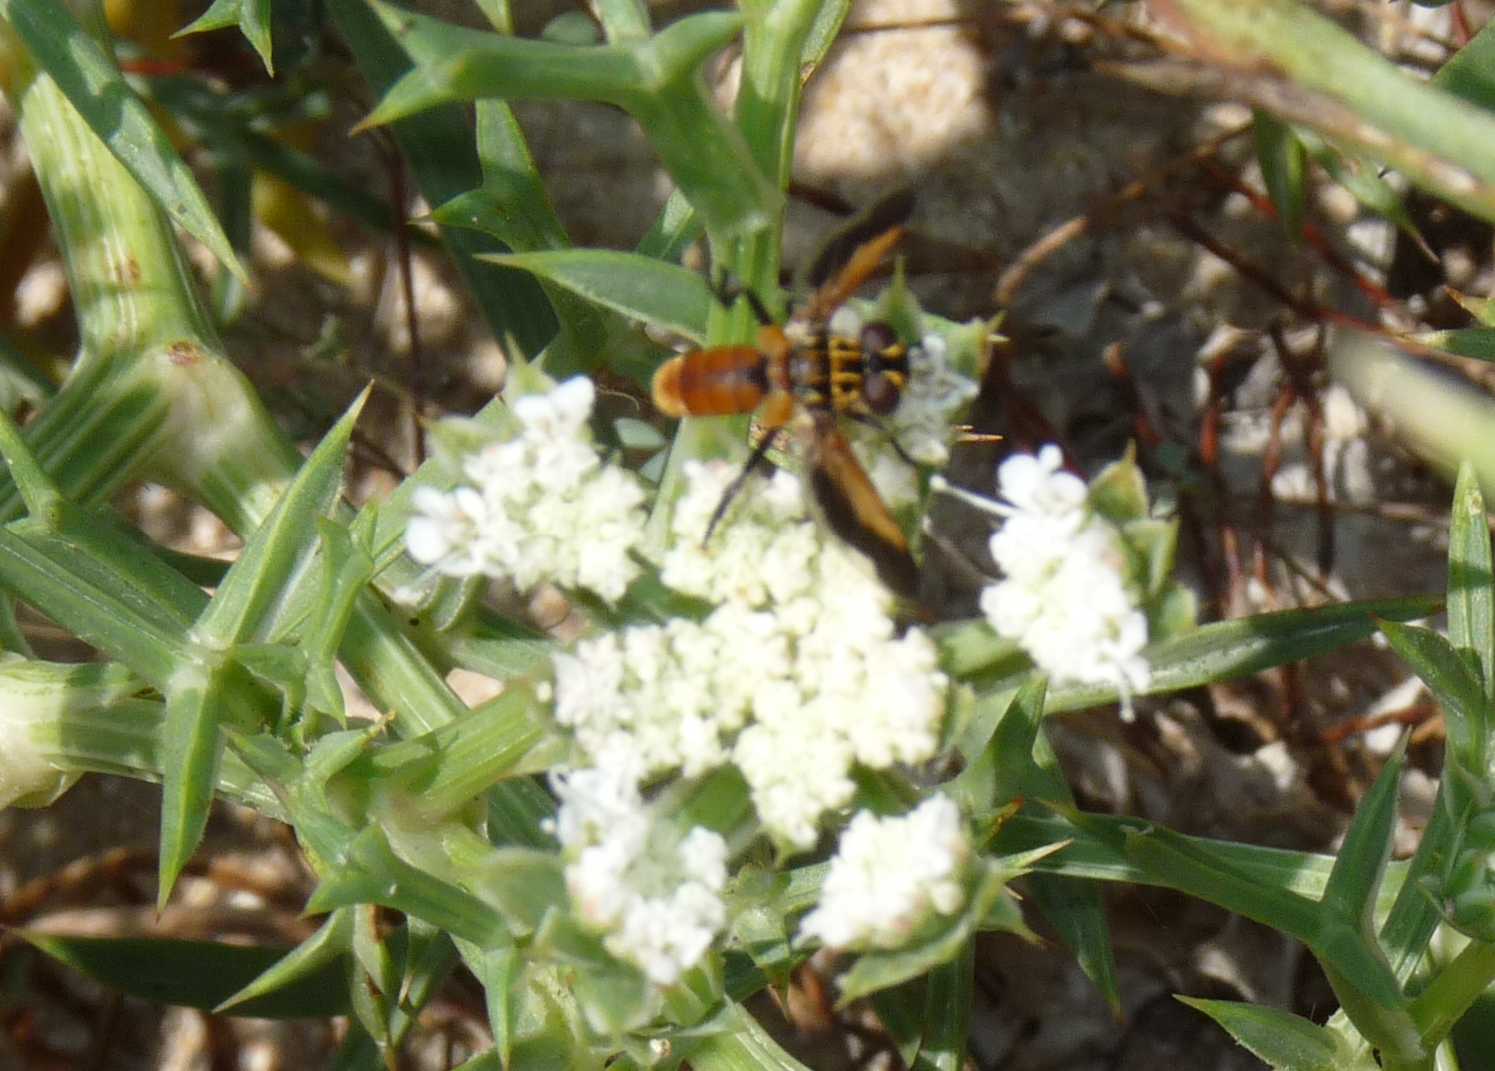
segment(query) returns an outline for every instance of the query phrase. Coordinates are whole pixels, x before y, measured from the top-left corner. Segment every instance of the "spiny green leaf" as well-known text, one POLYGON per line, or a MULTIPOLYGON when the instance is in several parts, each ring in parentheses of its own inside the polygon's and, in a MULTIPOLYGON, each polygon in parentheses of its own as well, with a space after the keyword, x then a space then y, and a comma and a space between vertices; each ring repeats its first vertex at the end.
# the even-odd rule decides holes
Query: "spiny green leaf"
POLYGON ((472 895, 399 859, 391 850, 381 828, 370 827, 357 836, 347 850, 344 865, 321 882, 305 908, 309 914, 362 903, 377 903, 416 916, 482 947, 493 947, 510 942, 503 920, 494 909, 472 895))
POLYGON ((1323 906, 1360 928, 1369 939, 1371 934, 1376 897, 1391 850, 1395 823, 1399 781, 1405 758, 1405 739, 1386 763, 1371 789, 1360 802, 1337 857, 1321 902, 1323 906))
POLYGON ((1148 880, 1208 901, 1291 935, 1306 943, 1333 978, 1345 979, 1347 988, 1335 987, 1342 1000, 1358 998, 1373 1002, 1383 1009, 1396 1009, 1402 1000, 1400 989, 1369 934, 1359 925, 1282 886, 1254 879, 1213 844, 1193 841, 1165 828, 1138 823, 1126 835, 1126 853, 1150 871, 1148 880))
POLYGON ((1422 962, 1428 943, 1440 921, 1438 905, 1427 896, 1422 883, 1431 877, 1441 887, 1443 878, 1453 866, 1466 817, 1453 815, 1450 808, 1447 778, 1440 787, 1431 821, 1426 828, 1394 902, 1381 929, 1380 940, 1398 980, 1405 981, 1422 962))
POLYGON ((264 971, 212 1008, 215 1013, 254 1014, 241 1009, 255 1007, 254 1002, 273 997, 279 999, 314 981, 326 988, 329 1000, 347 995, 347 984, 328 984, 333 979, 344 980, 350 967, 349 957, 353 920, 352 909, 342 909, 331 914, 313 935, 268 967, 264 971))
POLYGON ((225 704, 226 675, 222 670, 194 667, 189 671, 178 671, 167 691, 165 720, 162 729, 162 806, 159 859, 158 911, 165 908, 176 880, 201 839, 209 815, 222 748, 218 722, 225 704))
POLYGON ((207 597, 201 590, 150 554, 103 510, 87 510, 60 502, 56 528, 52 531, 29 519, 0 528, 0 585, 30 603, 77 636, 125 664, 156 687, 164 689, 174 671, 188 655, 186 616, 204 605, 207 597))
MULTIPOLYGON (((1487 23, 1484 27, 1460 48, 1433 76, 1431 83, 1489 112, 1495 112, 1495 24, 1487 23)), ((1432 6, 1424 0, 1422 6, 1432 6)))
POLYGON ((487 1007, 489 1026, 493 1033, 493 1044, 501 1067, 512 1067, 512 1057, 518 1025, 518 1007, 524 964, 518 951, 513 945, 482 949, 464 943, 465 961, 482 986, 487 1007))
POLYGON ((736 14, 709 12, 683 17, 651 37, 618 44, 574 46, 470 30, 377 2, 372 6, 418 66, 389 88, 363 126, 390 122, 442 104, 481 98, 590 100, 613 104, 628 110, 640 123, 674 179, 715 233, 730 237, 764 229, 779 206, 780 196, 759 170, 739 131, 714 109, 699 81, 699 64, 735 37, 742 21, 736 14))
POLYGON ((1348 1054, 1342 1052, 1336 1035, 1311 1021, 1281 1010, 1257 1004, 1203 999, 1177 996, 1181 1002, 1206 1014, 1230 1034, 1235 1040, 1277 1071, 1349 1071, 1348 1054))
POLYGON ((177 37, 193 33, 208 31, 236 25, 261 57, 267 73, 273 77, 274 73, 272 54, 270 14, 271 0, 214 0, 213 5, 196 20, 176 33, 177 37))
POLYGON ((1482 779, 1488 746, 1488 710, 1484 688, 1465 659, 1448 640, 1430 629, 1382 620, 1380 627, 1394 651, 1408 663, 1429 688, 1444 708, 1451 760, 1458 762, 1466 772, 1482 779))
MULTIPOLYGON (((188 1006, 211 1012, 295 951, 284 947, 232 945, 214 942, 167 939, 68 937, 28 930, 10 931, 45 953, 119 991, 155 1003, 188 1006)), ((234 1014, 265 1018, 321 1018, 346 1014, 345 960, 331 960, 282 987, 235 1006, 234 1014)))
POLYGON ((244 550, 229 571, 194 628, 194 637, 216 649, 226 649, 236 642, 270 634, 272 624, 297 591, 308 584, 317 546, 317 521, 327 515, 340 489, 345 453, 354 426, 369 392, 365 389, 323 439, 267 517, 249 537, 244 550))

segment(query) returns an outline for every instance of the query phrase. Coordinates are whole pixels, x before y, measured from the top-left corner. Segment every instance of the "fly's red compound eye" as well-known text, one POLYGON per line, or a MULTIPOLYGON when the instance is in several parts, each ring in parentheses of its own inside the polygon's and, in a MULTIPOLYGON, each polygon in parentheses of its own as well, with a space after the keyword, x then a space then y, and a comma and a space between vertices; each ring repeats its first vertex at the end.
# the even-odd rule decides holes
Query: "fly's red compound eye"
POLYGON ((886 415, 896 408, 900 398, 899 390, 890 377, 882 373, 873 373, 864 376, 862 387, 863 398, 868 408, 875 414, 886 415))
POLYGON ((871 361, 873 370, 877 369, 879 356, 886 350, 897 344, 897 337, 890 325, 880 322, 872 322, 864 325, 859 339, 863 351, 871 361))
POLYGON ((899 383, 889 373, 889 358, 898 347, 898 337, 887 323, 871 322, 862 327, 859 339, 864 357, 864 369, 861 393, 866 406, 873 414, 886 415, 896 408, 900 396, 899 383))

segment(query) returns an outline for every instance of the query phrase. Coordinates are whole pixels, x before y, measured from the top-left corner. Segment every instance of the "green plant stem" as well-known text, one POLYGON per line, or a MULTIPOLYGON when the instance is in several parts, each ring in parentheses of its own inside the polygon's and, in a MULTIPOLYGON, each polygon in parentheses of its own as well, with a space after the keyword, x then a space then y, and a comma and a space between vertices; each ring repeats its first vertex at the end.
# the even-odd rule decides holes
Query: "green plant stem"
MULTIPOLYGON (((751 0, 743 5, 746 13, 741 85, 736 104, 736 118, 760 171, 780 190, 787 188, 797 127, 802 84, 801 54, 824 0, 751 0)), ((769 228, 742 235, 731 263, 734 272, 773 306, 777 302, 783 215, 781 206, 769 228)))
POLYGON ((1411 1002, 1410 1010, 1414 1021, 1430 1048, 1440 1043, 1475 1001, 1483 995, 1495 981, 1495 943, 1472 941, 1432 979, 1425 989, 1411 1002))
MULTIPOLYGON (((132 699, 106 705, 71 708, 59 712, 53 725, 33 728, 31 740, 59 769, 113 774, 158 783, 162 777, 161 738, 165 715, 164 705, 158 700, 132 699)), ((223 796, 246 805, 269 817, 287 821, 288 815, 273 791, 231 750, 224 753, 217 775, 216 791, 223 796)))
MULTIPOLYGON (((199 300, 169 222, 75 111, 50 77, 34 68, 18 39, 0 22, 0 52, 6 84, 62 249, 81 336, 81 353, 69 381, 26 431, 28 444, 67 496, 84 500, 104 497, 146 467, 170 482, 232 479, 241 492, 229 500, 240 507, 228 523, 266 512, 300 456, 282 438, 243 377, 222 355, 219 341, 199 300)), ((0 488, 0 517, 14 517, 19 509, 13 487, 0 488)))
MULTIPOLYGON (((755 0, 745 5, 743 76, 736 117, 754 163, 778 191, 787 187, 798 116, 802 74, 800 57, 823 0, 755 0)), ((674 500, 682 489, 683 467, 689 461, 745 455, 747 417, 732 418, 688 419, 681 423, 673 443, 651 519, 651 538, 663 540, 674 500)), ((783 211, 781 201, 772 214, 769 226, 749 231, 735 239, 719 233, 711 234, 713 263, 728 267, 736 279, 748 286, 778 313, 783 211)), ((707 345, 750 341, 756 332, 746 307, 740 305, 733 311, 714 304, 708 316, 707 345)))

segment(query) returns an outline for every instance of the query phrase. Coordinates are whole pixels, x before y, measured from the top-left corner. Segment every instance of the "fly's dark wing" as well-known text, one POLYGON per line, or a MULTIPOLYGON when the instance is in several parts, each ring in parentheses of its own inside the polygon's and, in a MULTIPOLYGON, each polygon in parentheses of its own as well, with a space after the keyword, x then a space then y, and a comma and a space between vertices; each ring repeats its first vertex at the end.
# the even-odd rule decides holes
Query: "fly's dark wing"
POLYGON ((871 559, 882 581, 894 592, 905 599, 917 600, 919 585, 918 568, 909 551, 907 540, 829 413, 816 413, 815 434, 811 460, 811 489, 827 523, 841 539, 871 559))
POLYGON ((819 248, 800 282, 800 291, 819 289, 852 262, 859 247, 885 233, 906 223, 912 214, 914 206, 914 193, 906 188, 894 191, 875 202, 834 232, 819 248))

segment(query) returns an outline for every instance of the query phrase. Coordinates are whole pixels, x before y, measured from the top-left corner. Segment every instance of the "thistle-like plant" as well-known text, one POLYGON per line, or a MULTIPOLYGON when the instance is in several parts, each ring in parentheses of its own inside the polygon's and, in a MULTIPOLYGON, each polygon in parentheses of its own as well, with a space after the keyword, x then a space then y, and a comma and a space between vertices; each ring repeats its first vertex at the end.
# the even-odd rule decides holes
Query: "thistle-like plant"
MULTIPOLYGON (((232 280, 245 269, 153 114, 118 70, 93 5, 0 0, 2 72, 66 259, 82 347, 69 376, 23 426, 0 420, 8 480, 0 492, 5 802, 45 805, 86 770, 161 781, 160 902, 199 845, 212 797, 232 798, 293 827, 318 883, 305 908, 322 919, 315 936, 290 951, 199 944, 147 979, 153 995, 242 1014, 350 1013, 341 1066, 384 1067, 446 975, 460 964, 483 986, 493 1044, 471 1067, 796 1067, 742 1005, 826 945, 844 951, 839 999, 869 998, 907 1063, 957 1068, 964 1060, 976 935, 986 930, 1030 935, 1013 888, 1017 883, 1110 1001, 1119 999, 1099 882, 1164 885, 1224 906, 1297 938, 1319 959, 1343 1007, 1327 1027, 1259 1007, 1194 1002, 1277 1068, 1430 1067, 1492 976, 1489 719, 1495 676, 1490 545, 1481 497, 1467 470, 1455 493, 1447 636, 1395 622, 1428 614, 1438 599, 1330 606, 1192 628, 1193 600, 1170 578, 1176 526, 1153 513, 1139 467, 1127 456, 1088 481, 1060 472, 1054 453, 1013 457, 991 481, 994 575, 978 619, 909 626, 865 559, 811 520, 793 472, 749 486, 708 544, 700 537, 746 451, 746 418, 685 421, 651 483, 623 464, 594 425, 595 371, 643 382, 661 356, 634 327, 639 321, 707 344, 748 343, 747 309, 725 309, 678 254, 701 234, 718 264, 778 309, 779 221, 803 75, 823 58, 847 9, 835 0, 744 0, 740 12, 689 15, 656 32, 640 3, 599 2, 602 43, 583 45, 513 37, 503 2, 482 2, 493 31, 463 29, 377 2, 328 0, 326 11, 379 100, 366 126, 389 126, 483 317, 518 346, 504 400, 433 433, 434 456, 387 500, 354 510, 338 493, 357 402, 304 460, 223 355, 214 314, 199 297, 172 225, 204 242, 232 280), (1377 626, 1434 689, 1449 715, 1449 758, 1436 818, 1410 864, 1386 865, 1400 755, 1393 756, 1333 858, 1189 838, 1145 822, 1078 812, 1042 734, 1047 716, 1187 688, 1316 655, 1369 636, 1377 626), (635 253, 570 248, 507 101, 526 97, 604 101, 634 116, 677 188, 635 253), (142 477, 169 483, 244 535, 244 552, 227 568, 167 553, 108 509, 111 493, 142 477), (565 648, 479 597, 493 576, 522 590, 555 584, 587 614, 588 632, 565 648), (10 610, 29 603, 99 652, 97 665, 59 665, 36 659, 10 610), (743 82, 731 115, 705 93, 701 62, 740 37, 743 82), (376 725, 350 725, 333 666, 342 665, 386 717, 376 725), (469 710, 444 680, 459 665, 502 682, 498 697, 469 710), (1467 942, 1446 962, 1431 952, 1440 925, 1467 942), (380 929, 371 906, 402 913, 380 929)), ((877 310, 916 350, 898 433, 921 469, 892 505, 916 524, 991 328, 923 314, 897 284, 877 310)), ((230 123, 232 102, 175 82, 157 96, 235 168, 251 159, 344 204, 369 206, 230 123)), ((235 23, 270 63, 268 4, 218 0, 194 29, 235 23)), ((138 946, 121 941, 89 955, 90 970, 120 989, 143 988, 138 946)), ((77 962, 81 941, 31 935, 47 951, 77 962)))

